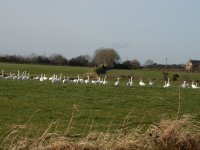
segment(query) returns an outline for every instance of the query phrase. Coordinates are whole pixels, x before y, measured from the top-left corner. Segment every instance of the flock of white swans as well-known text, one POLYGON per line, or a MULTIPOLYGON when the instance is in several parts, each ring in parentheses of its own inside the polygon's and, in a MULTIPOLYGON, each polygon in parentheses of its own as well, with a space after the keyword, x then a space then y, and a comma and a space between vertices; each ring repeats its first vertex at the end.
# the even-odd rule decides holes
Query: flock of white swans
MULTIPOLYGON (((30 74, 25 71, 20 74, 20 73, 19 69, 17 75, 10 72, 10 74, 8 75, 4 74, 4 73, 3 69, 2 72, 0 75, 0 79, 4 79, 9 80, 13 79, 14 80, 28 80, 32 79, 34 80, 38 80, 41 82, 48 80, 55 84, 62 83, 64 84, 69 83, 76 83, 76 84, 80 83, 89 84, 89 83, 94 84, 98 84, 107 85, 108 83, 107 79, 106 81, 106 76, 103 78, 99 77, 98 76, 96 80, 90 80, 90 78, 91 77, 87 76, 87 79, 83 79, 78 75, 77 74, 77 78, 73 79, 68 78, 70 77, 65 77, 65 75, 62 79, 62 75, 61 73, 59 77, 55 74, 52 76, 48 78, 45 74, 41 74, 40 76, 30 77, 30 74)), ((186 88, 199 89, 200 87, 192 81, 191 86, 187 81, 183 81, 183 82, 181 85, 182 88, 186 88)), ((142 79, 139 81, 139 85, 142 86, 147 86, 145 85, 153 86, 154 84, 155 83, 150 80, 148 84, 146 84, 142 79)), ((167 88, 171 86, 169 78, 168 79, 168 80, 164 82, 163 88, 167 88)), ((132 87, 133 85, 133 77, 130 77, 126 85, 132 87)), ((120 77, 119 79, 118 77, 116 82, 114 82, 114 86, 119 86, 120 84, 120 77)))

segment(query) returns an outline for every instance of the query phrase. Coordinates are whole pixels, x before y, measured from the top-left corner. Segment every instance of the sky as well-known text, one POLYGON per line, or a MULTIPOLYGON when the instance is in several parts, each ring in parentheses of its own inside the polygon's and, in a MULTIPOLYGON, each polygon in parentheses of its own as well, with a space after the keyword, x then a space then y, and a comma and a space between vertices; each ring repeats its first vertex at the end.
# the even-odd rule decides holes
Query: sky
POLYGON ((113 48, 118 52, 121 57, 121 61, 137 59, 142 63, 149 59, 164 65, 167 57, 168 64, 179 64, 186 63, 190 58, 200 60, 200 0, 0 0, 0 55, 8 54, 11 55, 29 55, 33 53, 40 55, 44 55, 49 56, 53 54, 61 54, 68 59, 82 55, 88 55, 93 56, 95 50, 101 48, 113 48))

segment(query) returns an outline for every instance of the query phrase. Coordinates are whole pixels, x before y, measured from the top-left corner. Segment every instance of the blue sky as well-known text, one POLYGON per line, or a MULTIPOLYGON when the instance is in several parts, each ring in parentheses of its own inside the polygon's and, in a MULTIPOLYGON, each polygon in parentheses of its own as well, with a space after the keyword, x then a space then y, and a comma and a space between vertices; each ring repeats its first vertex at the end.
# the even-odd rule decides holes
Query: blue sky
POLYGON ((168 58, 168 64, 178 63, 176 64, 185 63, 190 58, 195 59, 199 59, 200 53, 200 0, 0 0, 0 54, 6 54, 27 55, 34 53, 43 55, 44 51, 47 56, 56 53, 61 54, 67 58, 71 58, 80 55, 88 54, 92 56, 95 50, 102 47, 114 48, 120 55, 122 60, 131 59, 137 59, 142 63, 149 59, 151 59, 158 63, 165 63, 165 58, 168 58))

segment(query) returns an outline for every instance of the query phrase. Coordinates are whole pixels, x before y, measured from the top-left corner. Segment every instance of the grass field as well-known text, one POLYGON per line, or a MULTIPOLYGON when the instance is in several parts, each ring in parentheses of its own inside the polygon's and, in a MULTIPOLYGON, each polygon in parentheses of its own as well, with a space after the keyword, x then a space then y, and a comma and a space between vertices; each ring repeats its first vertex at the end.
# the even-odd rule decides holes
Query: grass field
MULTIPOLYGON (((71 125, 70 136, 82 136, 88 132, 92 125, 92 130, 97 131, 105 131, 109 129, 114 132, 124 126, 132 128, 143 124, 147 125, 159 120, 160 117, 164 115, 168 117, 176 116, 179 104, 179 89, 180 90, 180 110, 181 114, 188 114, 195 115, 196 120, 200 120, 200 114, 199 109, 200 101, 200 89, 180 89, 177 82, 173 82, 171 87, 167 89, 163 88, 162 71, 142 70, 136 70, 132 71, 128 70, 112 70, 107 73, 110 80, 110 84, 105 86, 101 85, 83 84, 53 84, 49 81, 42 82, 33 80, 22 81, 14 80, 0 80, 0 135, 4 134, 11 128, 16 125, 26 124, 30 127, 29 136, 36 136, 45 130, 51 122, 57 121, 58 123, 56 130, 63 132, 68 126, 71 118, 74 117, 71 125), (134 75, 134 87, 127 87, 126 84, 127 79, 124 78, 120 86, 114 88, 113 83, 117 76, 125 76, 128 75, 134 75), (150 79, 154 79, 157 84, 153 87, 148 86, 144 87, 138 87, 138 78, 142 78, 147 81, 150 79)), ((0 64, 0 69, 4 69, 5 72, 17 72, 18 69, 22 71, 26 70, 32 75, 39 75, 42 73, 46 73, 48 77, 49 77, 55 73, 60 74, 60 73, 65 74, 71 77, 76 77, 77 74, 84 75, 85 73, 92 72, 94 68, 68 67, 33 65, 4 64, 0 64)), ((187 73, 181 72, 180 78, 181 82, 183 78, 187 78, 190 80, 198 80, 200 73, 187 73)), ((175 72, 170 72, 170 77, 173 73, 175 72)))

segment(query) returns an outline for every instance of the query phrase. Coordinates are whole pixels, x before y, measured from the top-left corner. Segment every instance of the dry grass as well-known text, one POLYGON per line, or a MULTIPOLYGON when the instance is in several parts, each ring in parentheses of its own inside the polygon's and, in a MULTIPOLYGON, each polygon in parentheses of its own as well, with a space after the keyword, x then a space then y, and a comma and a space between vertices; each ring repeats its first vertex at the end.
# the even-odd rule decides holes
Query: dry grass
POLYGON ((119 130, 117 134, 105 133, 95 133, 90 131, 86 137, 79 139, 73 140, 64 135, 60 135, 56 133, 50 133, 51 129, 55 126, 55 123, 50 124, 49 126, 40 137, 34 138, 21 137, 20 132, 25 129, 25 126, 19 126, 15 127, 9 131, 6 135, 2 136, 0 140, 0 149, 25 150, 87 150, 147 150, 196 150, 200 149, 200 127, 197 122, 195 122, 188 116, 183 116, 177 119, 164 119, 157 123, 150 125, 146 132, 142 133, 140 128, 135 128, 128 132, 123 130, 119 130))

